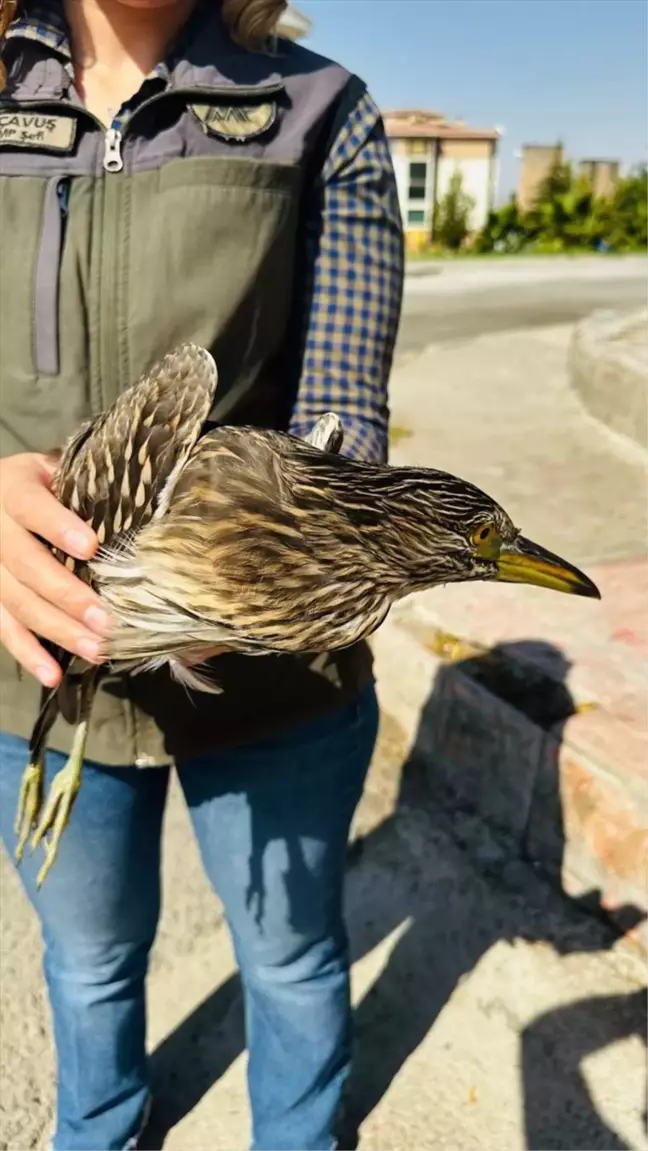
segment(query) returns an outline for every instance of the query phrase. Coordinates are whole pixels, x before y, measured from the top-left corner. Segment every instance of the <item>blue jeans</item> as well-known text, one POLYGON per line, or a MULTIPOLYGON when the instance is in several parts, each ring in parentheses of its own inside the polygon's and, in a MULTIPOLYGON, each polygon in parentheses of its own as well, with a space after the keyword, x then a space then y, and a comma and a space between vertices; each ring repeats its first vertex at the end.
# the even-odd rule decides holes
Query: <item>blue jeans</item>
MULTIPOLYGON (((377 731, 377 707, 373 685, 352 704, 323 719, 296 728, 276 739, 176 765, 207 875, 224 904, 244 987, 249 1055, 248 1078, 255 1151, 313 1151, 335 1147, 335 1121, 350 1062, 350 1018, 348 947, 342 912, 342 887, 350 822, 362 790, 377 731)), ((146 1107, 148 1086, 145 1046, 145 976, 160 911, 160 840, 169 769, 107 768, 88 762, 72 816, 62 840, 57 860, 39 893, 34 888, 41 852, 26 852, 19 875, 42 924, 45 972, 52 1011, 58 1062, 57 1123, 53 1151, 103 1151, 134 1146, 146 1107)), ((9 852, 14 848, 13 820, 20 778, 27 761, 26 742, 0 733, 0 833, 9 852)), ((47 785, 64 763, 63 755, 48 753, 47 785)))

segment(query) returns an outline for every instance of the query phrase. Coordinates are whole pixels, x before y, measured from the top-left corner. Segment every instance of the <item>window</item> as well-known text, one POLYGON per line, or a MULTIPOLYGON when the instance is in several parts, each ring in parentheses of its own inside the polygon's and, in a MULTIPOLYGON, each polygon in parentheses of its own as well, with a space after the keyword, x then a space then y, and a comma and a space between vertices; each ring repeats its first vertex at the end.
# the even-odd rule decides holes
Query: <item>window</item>
POLYGON ((409 173, 408 200, 423 200, 426 198, 427 166, 427 162, 417 162, 413 161, 409 163, 409 173))
POLYGON ((419 224, 423 225, 425 222, 425 212, 422 210, 409 209, 407 215, 407 220, 408 224, 419 224))

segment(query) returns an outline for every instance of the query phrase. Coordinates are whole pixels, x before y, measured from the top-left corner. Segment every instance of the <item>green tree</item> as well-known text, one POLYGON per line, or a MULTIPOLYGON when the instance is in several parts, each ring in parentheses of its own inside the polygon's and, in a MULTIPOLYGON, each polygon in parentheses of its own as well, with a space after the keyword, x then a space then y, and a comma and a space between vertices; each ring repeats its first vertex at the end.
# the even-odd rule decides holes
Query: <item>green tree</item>
POLYGON ((604 201, 600 207, 602 237, 614 250, 623 251, 645 249, 648 245, 648 171, 644 165, 634 173, 619 181, 611 201, 604 201))
POLYGON ((515 196, 512 196, 508 203, 500 208, 490 211, 485 224, 475 243, 475 250, 482 253, 496 252, 505 253, 519 252, 527 243, 527 236, 522 215, 519 210, 515 196))
POLYGON ((633 251, 646 249, 648 245, 648 174, 645 166, 619 181, 612 195, 606 198, 595 197, 590 182, 585 178, 575 174, 569 164, 556 164, 541 186, 533 206, 528 212, 522 213, 513 197, 507 205, 490 213, 485 226, 475 242, 476 250, 484 252, 498 251, 511 252, 529 250, 544 252, 591 250, 633 251))
POLYGON ((562 250, 581 247, 592 247, 598 238, 599 227, 594 212, 594 199, 591 186, 585 178, 575 176, 570 164, 557 163, 540 186, 534 205, 526 215, 524 223, 527 236, 539 249, 562 250))
POLYGON ((474 200, 463 190, 463 178, 460 169, 455 168, 450 179, 447 191, 438 204, 435 212, 434 225, 434 239, 450 250, 458 250, 464 242, 469 230, 470 214, 474 205, 474 200))

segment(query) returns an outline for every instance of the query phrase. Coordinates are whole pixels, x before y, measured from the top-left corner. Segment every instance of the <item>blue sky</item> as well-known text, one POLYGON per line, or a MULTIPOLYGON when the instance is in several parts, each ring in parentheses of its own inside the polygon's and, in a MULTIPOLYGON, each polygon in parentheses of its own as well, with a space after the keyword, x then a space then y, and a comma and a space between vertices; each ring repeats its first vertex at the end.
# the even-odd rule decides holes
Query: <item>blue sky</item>
POLYGON ((561 138, 571 158, 617 158, 627 165, 645 161, 647 149, 647 9, 645 0, 296 0, 296 6, 314 21, 313 33, 304 43, 364 77, 381 107, 422 107, 441 111, 450 118, 461 117, 474 126, 504 126, 505 134, 501 144, 500 199, 515 187, 517 172, 515 150, 525 143, 549 143, 561 138))

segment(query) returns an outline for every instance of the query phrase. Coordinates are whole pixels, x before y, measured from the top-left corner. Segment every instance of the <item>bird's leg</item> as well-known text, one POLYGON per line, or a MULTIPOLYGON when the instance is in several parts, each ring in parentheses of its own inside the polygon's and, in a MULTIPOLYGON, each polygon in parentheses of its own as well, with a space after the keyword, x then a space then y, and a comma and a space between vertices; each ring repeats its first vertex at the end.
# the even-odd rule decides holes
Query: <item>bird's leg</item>
POLYGON ((32 848, 36 848, 43 840, 48 831, 52 831, 51 840, 44 842, 45 860, 37 876, 37 887, 41 886, 56 858, 60 841, 68 822, 75 799, 81 784, 82 771, 89 724, 90 705, 94 689, 94 676, 90 675, 83 680, 81 687, 81 700, 79 720, 75 730, 71 752, 65 767, 57 773, 52 782, 44 809, 32 838, 32 848))
POLYGON ((29 746, 30 761, 22 777, 15 824, 15 832, 18 840, 15 852, 16 863, 20 864, 29 834, 35 828, 41 812, 44 786, 45 752, 48 736, 58 714, 58 689, 42 688, 41 693, 41 702, 39 714, 32 733, 29 746))
POLYGON ((32 838, 32 848, 36 848, 51 828, 52 838, 44 843, 45 861, 37 876, 37 887, 40 887, 55 860, 62 835, 68 822, 72 807, 80 786, 88 723, 87 719, 82 719, 77 726, 74 735, 72 750, 65 767, 54 777, 48 795, 46 805, 32 838))
POLYGON ((38 755, 26 768, 22 778, 15 824, 15 832, 18 840, 15 852, 15 861, 20 864, 29 834, 36 825, 40 815, 43 795, 44 773, 44 753, 41 749, 38 755))

